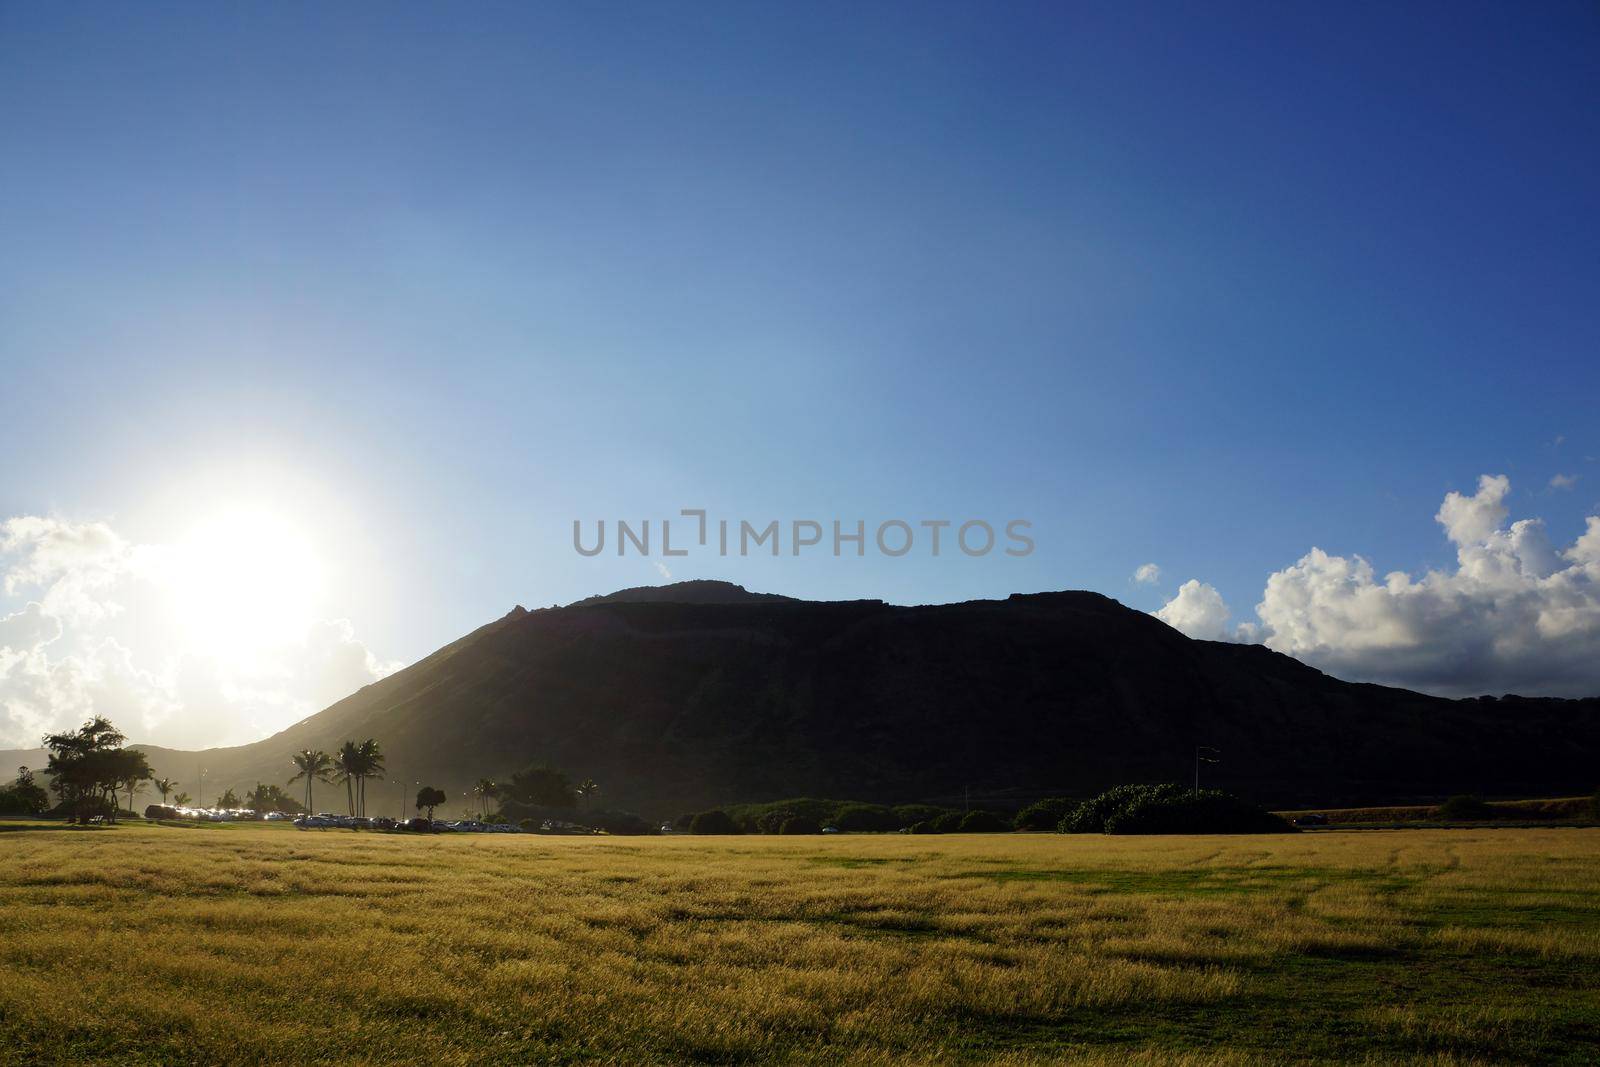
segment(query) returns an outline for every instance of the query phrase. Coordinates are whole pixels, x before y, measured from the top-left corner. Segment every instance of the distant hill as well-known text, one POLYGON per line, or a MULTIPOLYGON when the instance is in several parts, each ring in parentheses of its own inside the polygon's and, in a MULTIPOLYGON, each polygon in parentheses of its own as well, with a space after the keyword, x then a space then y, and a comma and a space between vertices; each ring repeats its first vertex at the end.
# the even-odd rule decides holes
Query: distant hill
MULTIPOLYGON (((1441 699, 1398 689, 1340 681, 1264 647, 1191 640, 1152 617, 1096 593, 1057 592, 939 606, 899 607, 875 601, 811 602, 753 594, 728 583, 692 582, 612 594, 557 608, 514 611, 271 738, 251 745, 190 754, 149 747, 153 767, 192 786, 198 765, 208 767, 207 789, 286 781, 291 753, 306 746, 332 750, 345 738, 378 737, 388 755, 390 782, 369 786, 369 808, 389 811, 419 778, 459 796, 479 776, 499 777, 536 760, 602 783, 603 803, 657 816, 724 802, 809 794, 887 800, 1091 793, 1121 781, 1188 780, 1197 743, 1222 749, 1223 762, 1205 767, 1206 781, 1279 806, 1384 803, 1455 792, 1534 795, 1591 792, 1600 776, 1600 699, 1441 699)), ((324 786, 328 806, 343 794, 324 786)))

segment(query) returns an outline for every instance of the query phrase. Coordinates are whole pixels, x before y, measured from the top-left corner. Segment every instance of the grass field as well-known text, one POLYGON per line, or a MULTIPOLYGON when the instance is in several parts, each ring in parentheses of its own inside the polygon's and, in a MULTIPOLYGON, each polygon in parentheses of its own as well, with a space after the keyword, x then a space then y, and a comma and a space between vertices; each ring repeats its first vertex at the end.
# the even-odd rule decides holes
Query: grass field
POLYGON ((1111 838, 1046 835, 790 838, 566 838, 464 835, 429 838, 274 827, 47 829, 0 825, 0 1062, 241 1063, 353 1060, 446 1063, 747 1061, 921 1063, 933 1061, 1267 1063, 1293 1061, 1594 1063, 1600 1056, 1600 830, 1324 832, 1271 838, 1111 838))

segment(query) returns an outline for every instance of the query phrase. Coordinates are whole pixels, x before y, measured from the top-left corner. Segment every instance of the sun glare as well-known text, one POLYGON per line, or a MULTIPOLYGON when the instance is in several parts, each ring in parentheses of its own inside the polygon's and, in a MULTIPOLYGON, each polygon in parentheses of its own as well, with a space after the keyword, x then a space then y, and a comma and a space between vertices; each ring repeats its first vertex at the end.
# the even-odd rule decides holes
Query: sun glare
POLYGON ((296 640, 314 618, 322 585, 322 568, 316 552, 297 526, 268 509, 242 508, 222 513, 197 524, 175 547, 173 577, 190 646, 228 660, 248 662, 265 649, 296 640))

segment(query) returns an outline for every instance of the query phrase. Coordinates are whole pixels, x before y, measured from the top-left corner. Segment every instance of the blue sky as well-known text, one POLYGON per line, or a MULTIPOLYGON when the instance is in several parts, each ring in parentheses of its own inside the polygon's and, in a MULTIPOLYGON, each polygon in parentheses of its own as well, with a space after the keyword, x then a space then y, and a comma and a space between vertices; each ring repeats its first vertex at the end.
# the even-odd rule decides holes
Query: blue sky
POLYGON ((576 557, 571 520, 661 517, 696 505, 733 518, 1030 518, 1038 548, 1029 558, 681 559, 672 571, 805 596, 937 602, 1039 589, 1090 588, 1154 610, 1187 578, 1204 579, 1247 619, 1268 575, 1317 547, 1412 573, 1454 565, 1456 550, 1432 517, 1447 491, 1473 494, 1480 474, 1509 475, 1512 518, 1543 517, 1553 543, 1571 544, 1600 499, 1600 231, 1600 15, 1592 4, 883 5, 0 4, 0 365, 1 513, 106 522, 131 543, 170 543, 211 500, 240 495, 289 515, 331 563, 327 604, 385 656, 409 661, 504 610, 662 580, 648 560, 576 557), (1129 582, 1143 562, 1160 563, 1161 583, 1129 582))

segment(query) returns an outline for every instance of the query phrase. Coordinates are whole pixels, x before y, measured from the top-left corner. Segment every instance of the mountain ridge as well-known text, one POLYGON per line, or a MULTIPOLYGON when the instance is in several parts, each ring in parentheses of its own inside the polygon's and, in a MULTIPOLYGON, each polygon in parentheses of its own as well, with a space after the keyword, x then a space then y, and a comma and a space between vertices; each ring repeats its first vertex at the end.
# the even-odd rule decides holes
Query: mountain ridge
POLYGON ((875 600, 814 602, 751 592, 731 583, 704 582, 626 590, 547 609, 516 609, 268 738, 244 746, 188 752, 143 745, 155 769, 192 786, 198 766, 207 766, 207 793, 288 779, 290 753, 306 746, 331 750, 344 738, 377 737, 388 755, 389 781, 369 786, 369 804, 396 808, 419 780, 458 795, 480 776, 500 777, 535 761, 602 782, 606 804, 659 816, 724 802, 813 793, 903 802, 975 792, 1024 798, 1049 793, 1087 793, 1120 781, 1188 779, 1195 744, 1220 747, 1224 763, 1206 768, 1207 780, 1270 803, 1383 801, 1452 792, 1525 793, 1590 789, 1600 745, 1600 699, 1490 698, 1454 700, 1335 678, 1263 646, 1191 640, 1152 616, 1090 591, 1054 591, 943 605, 898 606, 875 600))

